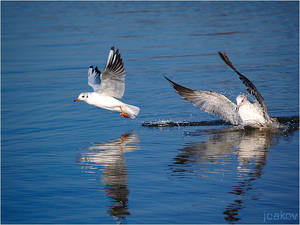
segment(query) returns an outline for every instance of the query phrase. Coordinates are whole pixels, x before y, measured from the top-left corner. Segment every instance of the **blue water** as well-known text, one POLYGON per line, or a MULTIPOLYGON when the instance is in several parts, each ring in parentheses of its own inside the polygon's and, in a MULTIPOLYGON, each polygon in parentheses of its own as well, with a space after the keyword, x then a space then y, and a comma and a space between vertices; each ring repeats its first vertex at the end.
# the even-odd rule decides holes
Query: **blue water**
POLYGON ((264 97, 270 116, 297 119, 299 112, 299 45, 298 2, 1 2, 2 33, 1 38, 1 131, 1 215, 2 223, 61 223, 192 223, 299 223, 299 130, 287 126, 294 121, 286 120, 286 129, 271 131, 253 131, 232 129, 230 125, 218 123, 200 126, 146 127, 143 123, 191 122, 214 121, 218 119, 181 100, 162 75, 166 75, 178 83, 191 88, 217 91, 234 101, 236 95, 247 91, 240 80, 218 57, 217 51, 225 51, 235 66, 253 82, 264 97), (127 75, 124 102, 139 106, 142 110, 135 120, 121 118, 118 113, 95 108, 83 102, 77 103, 72 102, 80 92, 91 91, 87 83, 87 70, 90 65, 97 65, 102 71, 109 49, 113 45, 119 48, 124 62, 127 75))

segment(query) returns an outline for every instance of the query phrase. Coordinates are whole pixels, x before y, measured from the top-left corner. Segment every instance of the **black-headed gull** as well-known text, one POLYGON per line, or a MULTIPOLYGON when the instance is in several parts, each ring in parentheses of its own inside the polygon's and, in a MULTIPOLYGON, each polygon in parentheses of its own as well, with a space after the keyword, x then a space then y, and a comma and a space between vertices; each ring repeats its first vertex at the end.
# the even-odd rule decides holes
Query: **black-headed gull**
POLYGON ((253 83, 238 71, 236 69, 232 64, 226 54, 219 52, 219 55, 224 62, 239 75, 239 77, 243 82, 247 88, 248 93, 254 96, 256 100, 253 104, 250 102, 244 94, 239 94, 236 98, 237 105, 235 104, 223 95, 211 91, 197 90, 190 89, 182 86, 172 81, 168 77, 164 76, 171 84, 178 94, 182 96, 182 99, 192 103, 195 106, 200 106, 200 109, 209 113, 216 115, 229 122, 233 125, 239 125, 252 127, 256 128, 267 127, 273 126, 278 127, 279 124, 277 123, 276 119, 269 117, 264 100, 260 93, 258 91, 253 83))
POLYGON ((97 67, 90 66, 88 73, 88 84, 93 88, 94 92, 88 92, 82 93, 74 100, 75 102, 81 100, 91 105, 108 110, 120 112, 120 115, 126 118, 130 118, 134 119, 138 114, 140 110, 140 108, 132 105, 126 104, 117 99, 123 97, 125 89, 125 71, 123 62, 118 49, 115 51, 114 47, 111 47, 103 73, 100 72, 97 67))

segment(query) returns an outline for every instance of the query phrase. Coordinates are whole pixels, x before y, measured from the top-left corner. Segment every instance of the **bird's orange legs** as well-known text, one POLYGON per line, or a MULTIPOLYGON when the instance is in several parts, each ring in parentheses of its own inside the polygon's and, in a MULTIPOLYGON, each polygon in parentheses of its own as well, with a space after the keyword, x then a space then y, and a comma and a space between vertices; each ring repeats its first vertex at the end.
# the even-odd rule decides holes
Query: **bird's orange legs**
POLYGON ((122 107, 120 106, 121 113, 119 114, 123 117, 126 118, 130 118, 130 116, 122 110, 122 107))

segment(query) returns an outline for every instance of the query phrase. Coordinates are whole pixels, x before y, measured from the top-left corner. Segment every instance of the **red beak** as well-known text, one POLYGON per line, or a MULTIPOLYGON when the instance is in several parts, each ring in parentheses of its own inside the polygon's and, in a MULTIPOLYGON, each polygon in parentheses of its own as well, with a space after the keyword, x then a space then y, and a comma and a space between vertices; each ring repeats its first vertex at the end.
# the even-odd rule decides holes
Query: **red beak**
POLYGON ((73 101, 76 102, 80 100, 77 98, 73 101))

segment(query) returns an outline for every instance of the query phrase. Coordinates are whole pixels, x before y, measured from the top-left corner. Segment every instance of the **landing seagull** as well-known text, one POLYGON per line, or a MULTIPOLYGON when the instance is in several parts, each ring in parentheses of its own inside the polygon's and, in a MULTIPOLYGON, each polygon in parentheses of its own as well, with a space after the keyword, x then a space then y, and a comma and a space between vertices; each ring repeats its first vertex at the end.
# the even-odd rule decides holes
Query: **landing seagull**
POLYGON ((241 125, 245 127, 251 127, 258 128, 274 126, 278 126, 276 119, 269 117, 265 103, 263 98, 256 88, 254 84, 237 70, 233 65, 225 53, 219 52, 219 55, 224 62, 235 72, 239 75, 239 77, 245 85, 249 94, 255 96, 255 103, 251 103, 244 94, 239 94, 236 98, 237 105, 235 104, 223 95, 211 91, 197 90, 190 89, 180 85, 172 81, 168 77, 164 76, 171 84, 178 94, 182 96, 182 99, 192 103, 195 106, 200 106, 200 109, 209 113, 216 115, 220 117, 224 120, 231 123, 233 125, 241 125))
POLYGON ((135 106, 124 103, 115 98, 122 98, 124 94, 125 88, 125 71, 123 62, 118 49, 115 51, 114 47, 111 47, 106 63, 103 73, 100 72, 97 67, 90 66, 88 73, 88 84, 93 88, 94 92, 88 92, 82 93, 73 101, 76 102, 81 100, 91 105, 109 110, 114 111, 120 112, 120 115, 125 118, 130 118, 134 119, 138 115, 140 108, 135 106))

